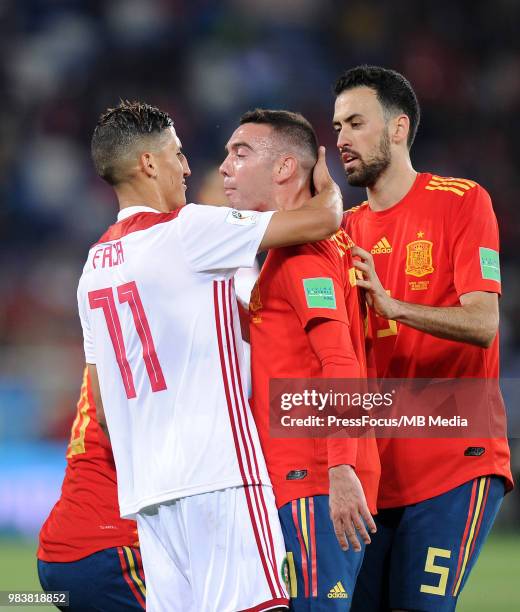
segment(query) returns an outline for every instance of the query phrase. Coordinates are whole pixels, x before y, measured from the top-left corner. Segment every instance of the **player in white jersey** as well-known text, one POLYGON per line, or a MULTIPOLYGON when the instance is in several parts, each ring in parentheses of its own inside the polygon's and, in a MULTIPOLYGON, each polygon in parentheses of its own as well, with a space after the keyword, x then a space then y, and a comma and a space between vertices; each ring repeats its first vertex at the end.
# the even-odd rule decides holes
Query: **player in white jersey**
POLYGON ((78 304, 83 329, 86 360, 89 365, 101 424, 106 417, 117 469, 121 516, 137 518, 147 586, 147 610, 168 610, 159 586, 163 572, 177 576, 170 585, 181 612, 263 610, 288 607, 281 571, 285 552, 269 479, 244 390, 241 343, 233 281, 234 270, 252 265, 258 250, 322 239, 338 229, 342 211, 341 194, 327 172, 323 148, 313 177, 317 195, 297 211, 259 213, 185 203, 185 180, 191 173, 169 115, 142 103, 125 102, 101 116, 92 138, 92 153, 98 174, 114 187, 120 206, 118 220, 90 250, 78 288, 78 304))

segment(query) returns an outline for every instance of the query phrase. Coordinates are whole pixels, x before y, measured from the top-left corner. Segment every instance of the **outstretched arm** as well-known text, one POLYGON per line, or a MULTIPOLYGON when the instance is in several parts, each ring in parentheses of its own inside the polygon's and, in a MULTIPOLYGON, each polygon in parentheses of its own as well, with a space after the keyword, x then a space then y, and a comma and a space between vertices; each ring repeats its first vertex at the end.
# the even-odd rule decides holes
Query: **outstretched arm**
POLYGON ((367 302, 379 316, 396 321, 437 337, 471 344, 487 349, 492 343, 498 330, 499 319, 498 296, 495 292, 473 291, 460 296, 460 306, 446 307, 436 307, 409 303, 393 298, 386 293, 377 275, 372 254, 357 246, 352 249, 352 255, 360 258, 354 261, 355 268, 363 274, 357 281, 358 286, 365 290, 367 302))

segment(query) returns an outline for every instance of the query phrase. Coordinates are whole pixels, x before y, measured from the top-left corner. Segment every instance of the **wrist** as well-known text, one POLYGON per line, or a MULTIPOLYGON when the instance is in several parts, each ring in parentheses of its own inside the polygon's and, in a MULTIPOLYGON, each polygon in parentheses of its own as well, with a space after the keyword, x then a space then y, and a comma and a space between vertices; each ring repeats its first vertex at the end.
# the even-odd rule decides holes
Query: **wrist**
POLYGON ((354 469, 353 466, 348 464, 341 464, 329 467, 329 478, 333 478, 336 476, 343 476, 355 470, 354 469))
POLYGON ((404 314, 403 303, 396 299, 389 296, 388 295, 385 301, 384 316, 387 320, 399 320, 404 314))

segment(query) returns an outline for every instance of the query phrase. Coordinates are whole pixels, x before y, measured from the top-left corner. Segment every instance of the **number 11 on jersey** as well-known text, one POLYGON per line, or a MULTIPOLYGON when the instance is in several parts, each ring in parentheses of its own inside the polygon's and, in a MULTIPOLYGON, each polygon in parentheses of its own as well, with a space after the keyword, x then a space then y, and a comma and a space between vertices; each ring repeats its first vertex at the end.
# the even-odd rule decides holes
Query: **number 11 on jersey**
MULTIPOLYGON (((142 303, 136 283, 133 281, 117 287, 118 300, 120 304, 128 303, 132 313, 135 326, 143 348, 143 357, 153 392, 164 391, 167 387, 157 355, 147 318, 142 303)), ((88 292, 90 309, 102 308, 108 330, 122 378, 127 398, 131 399, 136 397, 136 393, 133 376, 127 357, 121 325, 112 288, 109 287, 88 292)))

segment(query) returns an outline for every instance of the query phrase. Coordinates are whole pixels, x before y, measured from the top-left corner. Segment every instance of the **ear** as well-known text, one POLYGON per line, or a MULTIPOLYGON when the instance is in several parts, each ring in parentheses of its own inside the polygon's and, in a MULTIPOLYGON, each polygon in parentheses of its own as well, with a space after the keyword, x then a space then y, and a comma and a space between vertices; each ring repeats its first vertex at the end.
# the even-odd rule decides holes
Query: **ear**
POLYGON ((140 164, 140 168, 148 177, 153 178, 157 178, 157 168, 155 159, 153 153, 145 152, 140 156, 139 160, 140 164))
POLYGON ((390 139, 392 143, 396 144, 407 143, 408 136, 410 127, 410 122, 409 117, 405 114, 401 114, 394 118, 391 123, 390 135, 390 139))
POLYGON ((298 162, 294 157, 290 156, 281 157, 275 165, 274 170, 274 181, 279 184, 283 183, 287 181, 297 172, 298 166, 298 162))

